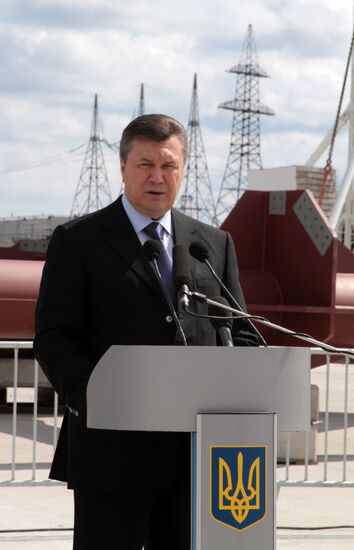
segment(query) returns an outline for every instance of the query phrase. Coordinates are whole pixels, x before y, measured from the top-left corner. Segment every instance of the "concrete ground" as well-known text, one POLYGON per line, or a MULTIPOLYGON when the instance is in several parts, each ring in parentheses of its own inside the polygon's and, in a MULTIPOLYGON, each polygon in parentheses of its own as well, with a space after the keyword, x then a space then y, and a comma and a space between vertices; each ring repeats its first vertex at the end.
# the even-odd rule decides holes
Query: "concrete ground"
MULTIPOLYGON (((292 488, 282 488, 278 501, 278 522, 277 545, 278 550, 354 550, 354 489, 292 488), (333 528, 341 525, 351 526, 351 528, 333 528)), ((12 487, 0 487, 1 498, 0 505, 0 549, 5 550, 72 550, 72 525, 73 509, 71 492, 64 487, 12 487)))
MULTIPOLYGON (((277 550, 354 550, 354 488, 320 487, 284 487, 280 490, 277 506, 277 550)), ((0 550, 71 550, 72 544, 73 505, 71 492, 61 485, 49 486, 23 486, 14 484, 10 486, 0 486, 0 550)), ((327 480, 341 480, 343 472, 342 458, 343 454, 343 391, 344 369, 331 366, 330 421, 328 447, 329 457, 327 475, 327 480)), ((33 426, 30 414, 20 414, 17 429, 18 434, 16 451, 17 481, 31 479, 33 426)), ((38 479, 45 481, 52 456, 52 431, 53 421, 50 416, 41 415, 38 422, 38 443, 36 449, 38 465, 38 479)), ((0 481, 9 480, 11 475, 12 431, 12 417, 7 414, 0 414, 0 481)), ((354 367, 350 367, 349 377, 348 458, 346 470, 348 480, 354 481, 354 367)), ((319 464, 309 466, 309 479, 316 480, 323 478, 324 468, 322 461, 324 450, 323 413, 319 421, 316 441, 319 464)), ((320 386, 320 411, 324 410, 324 391, 325 369, 321 367, 313 371, 312 382, 320 386)), ((290 469, 290 479, 303 479, 304 465, 292 465, 290 469)), ((285 475, 285 467, 279 464, 276 478, 283 479, 285 475)))

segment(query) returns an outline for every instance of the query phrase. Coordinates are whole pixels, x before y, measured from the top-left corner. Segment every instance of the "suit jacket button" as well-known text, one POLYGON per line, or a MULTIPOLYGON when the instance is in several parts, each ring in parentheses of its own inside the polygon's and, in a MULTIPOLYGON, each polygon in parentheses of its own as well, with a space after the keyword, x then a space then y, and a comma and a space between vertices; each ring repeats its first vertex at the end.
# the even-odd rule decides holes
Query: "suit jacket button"
POLYGON ((173 320, 172 316, 171 315, 167 315, 165 319, 167 323, 171 323, 173 320))

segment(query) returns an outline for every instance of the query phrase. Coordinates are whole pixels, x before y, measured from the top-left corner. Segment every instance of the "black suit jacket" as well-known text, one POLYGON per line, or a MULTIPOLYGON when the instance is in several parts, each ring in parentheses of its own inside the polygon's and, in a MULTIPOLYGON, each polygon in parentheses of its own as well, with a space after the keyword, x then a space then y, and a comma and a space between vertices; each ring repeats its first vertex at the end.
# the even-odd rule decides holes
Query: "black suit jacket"
MULTIPOLYGON (((120 198, 106 208, 58 227, 53 234, 48 250, 36 311, 36 334, 34 342, 35 355, 54 388, 67 406, 50 476, 68 482, 69 487, 108 491, 140 490, 169 484, 181 459, 181 442, 185 440, 185 434, 138 432, 120 432, 86 429, 85 392, 88 379, 97 362, 112 344, 139 345, 177 345, 182 343, 174 324, 170 322, 169 311, 150 265, 143 256, 141 244, 123 208, 120 198), (79 410, 78 416, 68 411, 71 409, 79 410)), ((188 248, 191 242, 199 240, 206 244, 210 253, 210 260, 216 271, 240 303, 244 305, 242 293, 238 280, 238 270, 233 244, 229 234, 196 221, 173 209, 172 216, 175 243, 182 243, 188 248)), ((216 345, 216 334, 209 321, 190 317, 180 310, 179 314, 189 345, 216 345)), ((191 258, 191 265, 194 289, 211 297, 223 294, 218 284, 211 276, 206 266, 191 258)), ((243 320, 234 324, 233 334, 245 344, 256 345, 257 339, 243 320)), ((206 305, 193 303, 194 310, 199 313, 206 312, 206 305)))

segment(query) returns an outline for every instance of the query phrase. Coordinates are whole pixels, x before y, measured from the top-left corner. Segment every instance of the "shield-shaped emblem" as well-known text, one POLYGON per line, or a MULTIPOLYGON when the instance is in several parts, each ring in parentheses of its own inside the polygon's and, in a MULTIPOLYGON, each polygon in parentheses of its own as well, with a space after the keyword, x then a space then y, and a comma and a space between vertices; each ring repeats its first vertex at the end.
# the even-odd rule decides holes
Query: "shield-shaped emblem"
POLYGON ((211 474, 210 485, 210 497, 211 515, 213 519, 229 527, 240 531, 253 526, 263 520, 266 515, 267 500, 266 493, 267 465, 267 446, 210 446, 210 470, 211 474))

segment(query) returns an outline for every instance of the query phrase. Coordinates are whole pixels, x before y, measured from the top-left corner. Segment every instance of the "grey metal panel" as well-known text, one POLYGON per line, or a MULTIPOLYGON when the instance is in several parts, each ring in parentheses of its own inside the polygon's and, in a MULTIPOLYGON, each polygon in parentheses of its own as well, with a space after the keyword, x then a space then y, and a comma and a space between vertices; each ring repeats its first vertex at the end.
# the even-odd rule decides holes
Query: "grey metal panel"
POLYGON ((196 431, 196 413, 245 412, 277 412, 280 431, 307 430, 310 426, 310 349, 300 348, 259 348, 134 346, 112 346, 101 359, 92 374, 87 388, 88 427, 100 429, 166 431, 196 431))
POLYGON ((310 199, 307 192, 304 192, 293 206, 293 209, 308 235, 322 256, 325 254, 333 239, 332 231, 322 218, 321 214, 317 210, 313 203, 310 199))
POLYGON ((276 542, 276 523, 275 482, 275 462, 276 414, 246 414, 212 415, 198 415, 197 448, 197 550, 251 550, 255 549, 274 550, 276 542), (265 445, 267 449, 266 485, 266 512, 264 518, 258 523, 240 531, 221 523, 214 519, 211 510, 211 498, 210 491, 211 481, 210 446, 235 446, 244 447, 265 445))
POLYGON ((270 215, 285 215, 286 211, 286 192, 284 191, 273 191, 269 193, 269 207, 268 205, 270 215))

